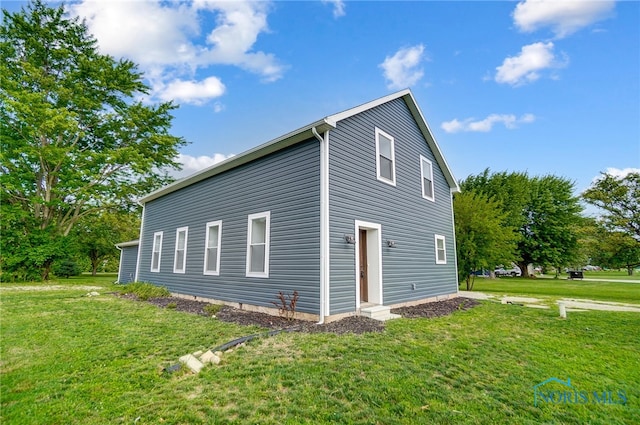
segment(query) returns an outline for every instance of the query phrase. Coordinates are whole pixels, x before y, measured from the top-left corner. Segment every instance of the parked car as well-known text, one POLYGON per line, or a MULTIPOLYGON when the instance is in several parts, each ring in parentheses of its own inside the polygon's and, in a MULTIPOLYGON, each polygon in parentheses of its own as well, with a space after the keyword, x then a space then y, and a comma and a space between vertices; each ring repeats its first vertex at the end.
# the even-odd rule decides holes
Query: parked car
POLYGON ((513 276, 511 277, 521 276, 521 271, 518 266, 513 265, 511 269, 506 269, 503 267, 496 268, 494 271, 495 275, 499 277, 500 276, 513 276))

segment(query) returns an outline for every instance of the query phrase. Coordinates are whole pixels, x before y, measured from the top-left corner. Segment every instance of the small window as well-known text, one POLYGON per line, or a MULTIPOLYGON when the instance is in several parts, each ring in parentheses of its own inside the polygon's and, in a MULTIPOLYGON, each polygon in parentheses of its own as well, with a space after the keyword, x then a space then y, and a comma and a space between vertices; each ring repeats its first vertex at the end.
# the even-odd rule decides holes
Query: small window
POLYGON ((187 245, 188 227, 177 228, 176 235, 175 256, 174 269, 174 273, 185 273, 186 260, 187 250, 187 245))
POLYGON ((377 171, 377 178, 381 181, 395 186, 395 163, 394 142, 394 138, 376 127, 375 132, 376 139, 377 171))
POLYGON ((270 239, 270 212, 265 212, 249 215, 248 219, 247 250, 246 271, 246 276, 251 277, 260 277, 269 278, 269 261, 270 239))
POLYGON ((436 258, 436 264, 447 264, 446 255, 446 249, 445 236, 435 235, 436 258))
POLYGON ((422 194, 423 198, 434 201, 433 169, 432 162, 421 155, 421 166, 422 188, 422 194))
POLYGON ((151 267, 150 272, 160 272, 160 266, 161 254, 162 246, 163 232, 155 232, 154 235, 152 251, 151 267))
POLYGON ((204 268, 203 274, 208 275, 219 275, 220 261, 221 238, 222 226, 222 221, 214 221, 206 224, 204 268))

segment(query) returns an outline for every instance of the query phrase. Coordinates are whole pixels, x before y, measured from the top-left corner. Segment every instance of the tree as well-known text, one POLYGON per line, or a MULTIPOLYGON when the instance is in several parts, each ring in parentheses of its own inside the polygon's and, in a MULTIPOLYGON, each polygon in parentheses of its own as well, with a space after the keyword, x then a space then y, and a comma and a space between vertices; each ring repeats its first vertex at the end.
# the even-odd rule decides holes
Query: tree
POLYGON ((85 24, 65 16, 64 4, 55 9, 48 7, 42 0, 37 0, 25 9, 13 14, 4 11, 0 39, 2 85, 0 91, 0 171, 3 247, 0 259, 4 271, 11 272, 16 268, 33 267, 40 269, 42 278, 46 279, 52 263, 59 255, 65 239, 75 225, 84 217, 104 209, 131 207, 135 198, 166 183, 169 176, 158 171, 177 166, 175 159, 184 140, 169 134, 174 105, 170 102, 150 106, 137 99, 150 92, 133 62, 126 60, 118 60, 98 52, 96 40, 89 34, 85 24), (24 243, 11 246, 5 238, 5 231, 10 232, 9 240, 24 239, 24 243))
POLYGON ((472 192, 464 192, 454 195, 454 205, 458 274, 460 281, 466 281, 466 290, 472 290, 475 276, 473 275, 474 271, 486 268, 492 268, 497 264, 511 262, 515 257, 516 235, 512 228, 506 224, 508 218, 499 202, 489 198, 485 195, 472 192))
POLYGON ((119 257, 119 252, 115 246, 117 243, 135 239, 139 236, 140 220, 136 214, 120 211, 116 212, 102 211, 101 213, 86 217, 73 228, 71 235, 75 242, 75 246, 79 254, 88 257, 91 264, 92 275, 96 276, 99 266, 108 260, 119 257))
POLYGON ((581 209, 577 197, 573 196, 573 183, 566 179, 551 175, 531 178, 525 173, 508 173, 504 172, 491 174, 488 169, 478 176, 472 176, 461 183, 462 190, 483 194, 499 201, 506 216, 507 225, 515 230, 517 241, 517 250, 516 261, 524 276, 528 276, 528 268, 530 264, 550 265, 558 267, 569 264, 577 254, 577 227, 579 223, 581 209))
POLYGON ((626 232, 614 230, 609 230, 608 226, 601 223, 594 230, 595 241, 591 245, 590 255, 592 264, 614 269, 625 268, 629 276, 633 275, 633 268, 640 266, 640 243, 626 232))
POLYGON ((603 218, 607 226, 611 229, 615 229, 625 232, 640 242, 640 172, 632 172, 623 177, 616 177, 610 174, 602 173, 600 178, 595 182, 582 194, 582 198, 588 203, 597 206, 605 211, 603 218))

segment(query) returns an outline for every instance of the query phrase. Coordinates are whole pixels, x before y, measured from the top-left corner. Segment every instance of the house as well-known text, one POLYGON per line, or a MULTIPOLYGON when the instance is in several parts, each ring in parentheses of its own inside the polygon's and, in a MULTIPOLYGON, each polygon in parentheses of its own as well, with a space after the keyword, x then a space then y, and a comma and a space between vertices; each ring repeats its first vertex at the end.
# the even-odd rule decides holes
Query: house
MULTIPOLYGON (((452 196, 459 188, 410 90, 404 90, 319 120, 162 188, 141 198, 143 213, 134 279, 165 286, 173 293, 260 311, 276 312, 272 304, 280 290, 285 294, 300 293, 296 311, 301 317, 320 321, 376 311, 458 296, 452 196)), ((133 244, 122 248, 122 265, 131 264, 123 258, 134 252, 133 244)))

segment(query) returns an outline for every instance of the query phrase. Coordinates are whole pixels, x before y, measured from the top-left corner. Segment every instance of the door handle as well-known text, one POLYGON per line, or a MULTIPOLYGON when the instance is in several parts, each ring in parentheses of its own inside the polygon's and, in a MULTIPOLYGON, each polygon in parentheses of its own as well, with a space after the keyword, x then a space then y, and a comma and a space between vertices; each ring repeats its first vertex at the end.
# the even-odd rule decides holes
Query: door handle
POLYGON ((360 277, 363 278, 365 277, 364 271, 361 270, 360 273, 360 277))

